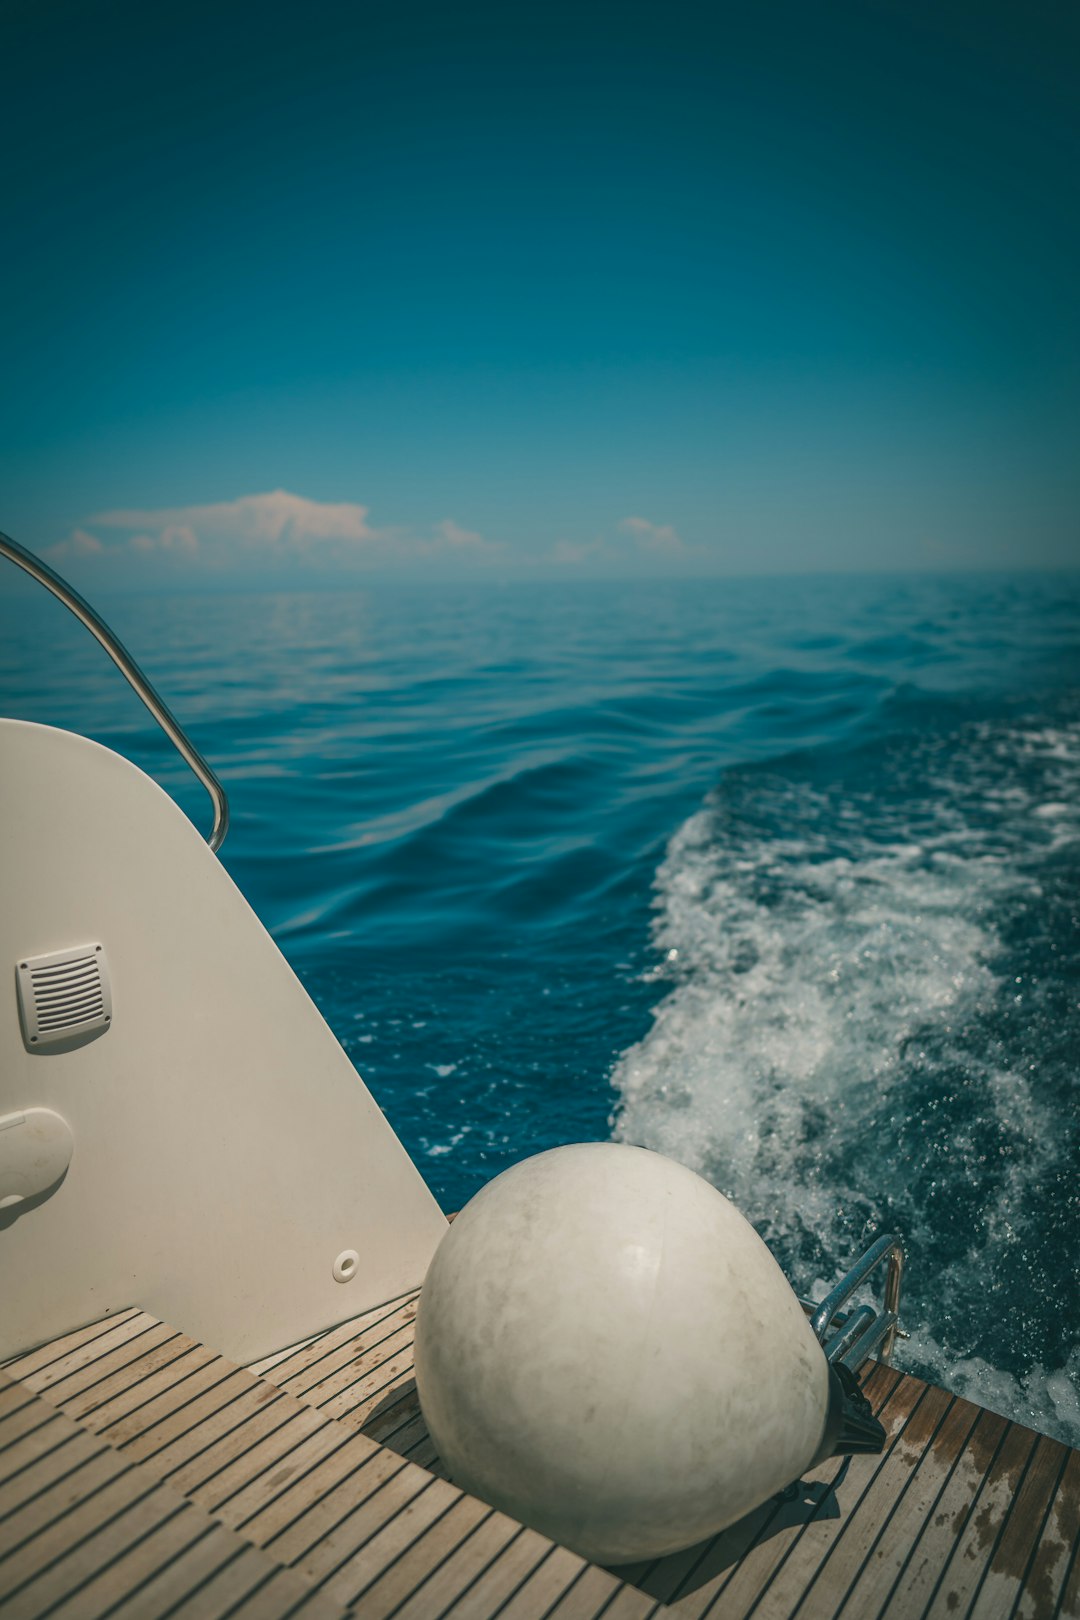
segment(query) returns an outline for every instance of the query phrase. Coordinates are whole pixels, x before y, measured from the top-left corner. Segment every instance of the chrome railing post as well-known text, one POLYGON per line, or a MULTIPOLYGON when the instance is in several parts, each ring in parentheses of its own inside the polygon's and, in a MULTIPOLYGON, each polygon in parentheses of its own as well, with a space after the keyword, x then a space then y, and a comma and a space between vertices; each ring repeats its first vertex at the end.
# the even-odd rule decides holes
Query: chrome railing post
MULTIPOLYGON (((819 1342, 823 1342, 830 1326, 852 1294, 882 1262, 888 1259, 883 1311, 877 1321, 877 1329, 881 1334, 881 1358, 888 1363, 898 1331, 898 1313, 903 1274, 904 1256, 902 1241, 897 1234, 886 1234, 876 1240, 835 1288, 811 1312, 811 1326, 819 1342)), ((870 1328, 864 1338, 873 1334, 875 1330, 870 1328)))
POLYGON ((98 641, 177 749, 210 796, 213 807, 213 823, 208 842, 211 851, 218 851, 230 825, 228 801, 224 788, 207 762, 191 742, 157 691, 128 651, 84 598, 47 564, 0 531, 0 553, 38 581, 69 609, 98 641))

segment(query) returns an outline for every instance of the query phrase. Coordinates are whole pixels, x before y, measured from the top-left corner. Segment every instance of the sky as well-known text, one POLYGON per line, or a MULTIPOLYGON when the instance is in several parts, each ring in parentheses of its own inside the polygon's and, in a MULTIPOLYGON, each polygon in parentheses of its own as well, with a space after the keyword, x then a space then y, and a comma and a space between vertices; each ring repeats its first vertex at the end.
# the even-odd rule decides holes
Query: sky
POLYGON ((5 80, 0 276, 0 527, 51 560, 83 589, 345 581, 381 577, 580 577, 1080 566, 1080 114, 1080 13, 1074 5, 909 3, 710 5, 307 3, 302 7, 7 0, 0 31, 5 80))

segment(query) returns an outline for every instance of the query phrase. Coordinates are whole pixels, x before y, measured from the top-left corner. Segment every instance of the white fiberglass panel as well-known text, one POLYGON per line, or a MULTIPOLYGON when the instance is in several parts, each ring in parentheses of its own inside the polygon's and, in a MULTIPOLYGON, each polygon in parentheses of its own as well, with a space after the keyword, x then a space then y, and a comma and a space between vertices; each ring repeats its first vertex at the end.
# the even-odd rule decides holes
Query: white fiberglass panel
POLYGON ((110 750, 70 733, 16 721, 0 721, 0 963, 7 961, 8 989, 0 994, 0 1115, 32 1107, 54 1108, 70 1125, 75 1145, 67 1175, 46 1195, 0 1212, 1 1358, 132 1303, 143 1307, 236 1360, 250 1360, 420 1284, 446 1221, 389 1125, 279 950, 196 830, 155 782, 110 750), (20 961, 99 940, 109 956, 112 1020, 96 1039, 29 1049, 20 1020, 16 978, 20 961), (334 1270, 348 1249, 359 1257, 342 1282, 334 1270))

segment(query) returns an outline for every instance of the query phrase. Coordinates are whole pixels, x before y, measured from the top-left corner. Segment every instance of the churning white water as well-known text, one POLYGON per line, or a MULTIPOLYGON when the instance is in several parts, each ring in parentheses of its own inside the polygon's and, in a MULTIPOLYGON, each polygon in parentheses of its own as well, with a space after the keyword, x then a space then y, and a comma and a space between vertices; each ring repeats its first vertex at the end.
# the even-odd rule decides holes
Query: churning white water
POLYGON ((912 1335, 897 1359, 961 1393, 1076 1443, 1080 1440, 1076 1192, 1080 996, 1077 915, 1080 838, 1080 721, 1033 725, 1018 717, 891 736, 823 759, 820 751, 730 772, 672 839, 655 878, 656 980, 664 988, 650 1032, 616 1065, 616 1136, 666 1152, 714 1180, 757 1225, 802 1291, 834 1282, 874 1234, 896 1227, 911 1251, 904 1317, 912 1335))

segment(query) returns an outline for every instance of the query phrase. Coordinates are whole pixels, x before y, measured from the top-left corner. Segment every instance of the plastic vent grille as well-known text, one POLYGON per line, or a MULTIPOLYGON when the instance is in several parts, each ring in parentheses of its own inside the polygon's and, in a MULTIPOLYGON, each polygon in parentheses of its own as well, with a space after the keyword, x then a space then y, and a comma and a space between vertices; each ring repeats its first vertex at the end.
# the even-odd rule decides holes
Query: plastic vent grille
POLYGON ((26 1044, 36 1049, 80 1036, 88 1036, 110 1025, 112 1014, 111 992, 104 948, 97 943, 24 959, 17 964, 17 979, 21 1014, 26 1044))

